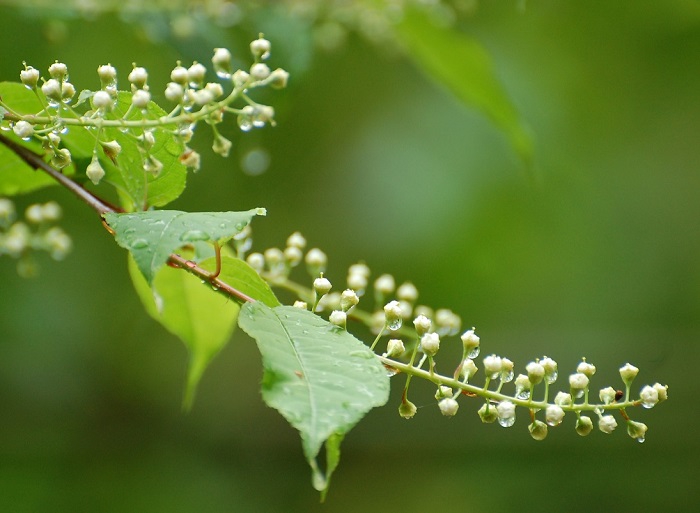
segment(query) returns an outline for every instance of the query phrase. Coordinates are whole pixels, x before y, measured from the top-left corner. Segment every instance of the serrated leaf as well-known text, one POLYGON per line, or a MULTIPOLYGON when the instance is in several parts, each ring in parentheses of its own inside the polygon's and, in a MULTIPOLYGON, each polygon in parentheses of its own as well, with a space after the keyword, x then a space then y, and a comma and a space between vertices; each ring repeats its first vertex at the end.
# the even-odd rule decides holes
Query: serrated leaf
POLYGON ((104 215, 105 220, 115 233, 115 239, 118 244, 130 251, 138 267, 151 287, 156 274, 167 261, 171 253, 184 246, 204 241, 222 242, 229 239, 244 229, 254 215, 265 215, 265 209, 258 208, 243 212, 214 212, 192 213, 168 210, 128 213, 108 213, 104 215))
MULTIPOLYGON (((194 400, 197 386, 205 370, 211 361, 228 342, 234 330, 240 309, 237 303, 212 290, 210 286, 203 284, 200 279, 180 269, 176 269, 165 266, 157 272, 154 280, 155 292, 151 289, 135 263, 134 259, 130 256, 128 265, 131 278, 137 293, 149 314, 169 331, 183 341, 189 352, 189 360, 186 385, 183 401, 183 409, 189 410, 194 400)), ((214 258, 199 264, 206 267, 215 267, 214 258)))
POLYGON ((272 309, 258 302, 244 304, 239 319, 239 326, 255 339, 262 356, 264 369, 262 395, 266 404, 278 410, 301 434, 304 455, 312 469, 312 483, 324 496, 329 486, 330 475, 339 461, 339 445, 342 438, 370 409, 385 404, 389 393, 389 379, 383 366, 367 346, 344 330, 332 325, 311 312, 290 306, 283 306, 272 309), (316 459, 324 443, 330 453, 325 475, 319 467, 316 459))
POLYGON ((533 145, 530 133, 493 70, 490 56, 476 40, 452 27, 439 27, 433 22, 425 11, 415 7, 405 9, 402 19, 396 27, 397 36, 406 48, 406 55, 431 79, 445 86, 462 102, 478 109, 488 116, 508 137, 512 146, 519 156, 529 167, 532 163, 533 155, 533 145))

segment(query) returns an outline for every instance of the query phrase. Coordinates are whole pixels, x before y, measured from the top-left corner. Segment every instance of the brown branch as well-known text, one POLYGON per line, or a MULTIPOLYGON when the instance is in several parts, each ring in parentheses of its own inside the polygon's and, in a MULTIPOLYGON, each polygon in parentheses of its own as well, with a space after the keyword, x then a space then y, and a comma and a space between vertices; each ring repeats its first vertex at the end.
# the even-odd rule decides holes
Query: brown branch
MULTIPOLYGON (((31 167, 45 172, 74 194, 101 216, 106 213, 120 211, 120 209, 110 205, 96 197, 89 191, 45 162, 39 155, 0 134, 0 142, 10 149, 27 163, 31 167)), ((215 289, 229 297, 245 302, 254 302, 254 299, 219 279, 221 261, 217 243, 217 269, 213 272, 209 272, 199 266, 194 262, 172 253, 169 258, 169 263, 211 283, 215 289)), ((111 234, 115 234, 106 224, 105 226, 111 234)))

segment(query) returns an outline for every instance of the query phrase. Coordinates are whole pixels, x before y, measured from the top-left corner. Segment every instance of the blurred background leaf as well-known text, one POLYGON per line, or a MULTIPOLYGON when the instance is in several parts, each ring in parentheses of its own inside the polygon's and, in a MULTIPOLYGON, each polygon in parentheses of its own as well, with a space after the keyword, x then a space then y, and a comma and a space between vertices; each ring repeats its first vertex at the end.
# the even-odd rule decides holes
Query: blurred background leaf
MULTIPOLYGON (((577 513, 596 507, 619 511, 695 511, 700 495, 696 485, 699 415, 693 405, 700 330, 700 146, 697 142, 700 113, 700 5, 695 0, 592 2, 465 2, 471 9, 457 17, 457 29, 480 43, 490 56, 494 72, 537 138, 538 185, 525 182, 508 143, 492 124, 425 79, 407 60, 361 30, 344 32, 331 23, 295 18, 285 25, 285 9, 271 5, 233 23, 183 37, 180 18, 142 14, 46 17, 28 9, 3 8, 1 77, 15 80, 23 60, 44 71, 56 58, 67 63, 76 86, 97 88, 96 66, 111 61, 123 81, 134 60, 149 69, 155 99, 159 101, 175 60, 208 62, 213 46, 228 46, 245 64, 248 42, 262 30, 273 43, 272 64, 292 71, 289 90, 255 98, 276 105, 278 127, 240 136, 232 123, 222 134, 235 142, 233 156, 226 161, 208 151, 210 137, 201 129, 192 144, 202 155, 202 172, 189 177, 187 190, 172 208, 194 211, 243 210, 264 204, 269 215, 255 226, 256 249, 280 245, 296 229, 330 254, 329 278, 340 288, 348 264, 364 259, 377 275, 386 271, 418 285, 423 303, 454 309, 480 334, 484 350, 507 356, 521 366, 544 353, 557 360, 563 376, 584 356, 598 367, 594 386, 618 386, 617 368, 628 361, 640 367, 639 383, 661 381, 670 385, 670 400, 654 410, 630 412, 650 427, 646 443, 639 446, 623 432, 578 438, 569 418, 542 443, 530 439, 523 414, 511 430, 482 425, 467 397, 454 420, 442 419, 428 386, 415 386, 418 415, 409 422, 396 415, 402 382, 394 384, 388 407, 372 411, 343 441, 343 458, 323 511, 393 511, 452 510, 457 504, 469 511, 510 512, 536 509, 545 498, 530 499, 533 490, 557 490, 546 498, 548 509, 577 513)), ((56 197, 66 209, 65 228, 73 235, 76 249, 64 263, 41 260, 41 276, 31 282, 17 277, 11 260, 1 260, 0 358, 0 507, 13 512, 60 511, 320 511, 295 431, 260 399, 261 364, 253 341, 244 336, 219 353, 201 382, 191 415, 180 415, 180 392, 188 361, 185 349, 146 315, 131 287, 121 252, 91 213, 67 193, 52 187, 21 199, 20 205, 56 197)), ((192 14, 191 23, 206 26, 206 19, 192 14)))

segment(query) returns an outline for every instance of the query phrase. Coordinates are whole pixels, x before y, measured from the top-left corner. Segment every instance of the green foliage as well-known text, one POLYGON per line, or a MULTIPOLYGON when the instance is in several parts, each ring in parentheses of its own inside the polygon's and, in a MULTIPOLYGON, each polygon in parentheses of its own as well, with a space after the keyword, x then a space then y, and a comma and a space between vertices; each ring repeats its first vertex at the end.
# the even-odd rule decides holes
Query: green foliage
POLYGON ((533 145, 530 133, 494 72, 491 59, 480 43, 453 27, 437 26, 423 10, 406 8, 402 21, 396 27, 397 35, 406 48, 406 55, 410 58, 423 70, 427 77, 450 90, 459 100, 478 109, 489 117, 508 137, 512 146, 523 161, 528 165, 532 165, 533 153, 533 145))
POLYGON ((272 309, 257 302, 244 304, 239 324, 257 343, 263 358, 264 374, 262 386, 263 399, 270 406, 278 410, 301 434, 304 453, 312 469, 314 487, 325 493, 332 473, 339 459, 339 445, 342 438, 370 409, 387 403, 389 389, 389 378, 383 366, 368 347, 341 328, 334 326, 312 313, 298 308, 285 306, 272 309), (324 474, 318 466, 316 459, 325 441, 329 463, 324 474))
POLYGON ((257 208, 246 212, 192 213, 165 210, 129 213, 108 213, 104 216, 107 223, 115 231, 115 239, 118 244, 130 251, 138 267, 151 286, 157 272, 168 260, 171 253, 184 246, 209 241, 220 243, 224 242, 242 231, 255 215, 265 215, 265 209, 257 208))

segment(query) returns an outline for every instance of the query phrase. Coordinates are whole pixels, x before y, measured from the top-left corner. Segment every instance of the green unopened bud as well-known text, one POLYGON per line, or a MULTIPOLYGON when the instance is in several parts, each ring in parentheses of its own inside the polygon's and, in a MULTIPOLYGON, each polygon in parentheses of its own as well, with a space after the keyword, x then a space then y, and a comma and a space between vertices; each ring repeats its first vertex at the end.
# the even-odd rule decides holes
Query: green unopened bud
POLYGON ((56 151, 51 159, 51 165, 57 169, 61 169, 66 167, 72 162, 71 153, 67 148, 63 148, 56 151))
POLYGON ((498 414, 497 410, 495 406, 487 403, 486 403, 478 410, 478 414, 483 423, 494 423, 498 418, 498 414))
POLYGON ((548 433, 548 428, 546 423, 536 420, 528 426, 529 431, 531 436, 534 440, 540 441, 545 439, 548 433))
POLYGON ((417 408, 413 403, 406 399, 402 401, 399 407, 399 414, 405 419, 410 419, 416 414, 417 408))
POLYGON ((592 432, 593 428, 593 424, 592 420, 588 417, 584 416, 580 416, 577 420, 575 428, 576 432, 581 436, 586 436, 592 432))
POLYGON ((648 427, 643 423, 629 420, 627 423, 627 431, 629 436, 641 443, 645 441, 645 437, 648 427))
POLYGON ((226 138, 216 133, 212 146, 212 150, 216 153, 224 157, 228 157, 232 146, 232 142, 226 138))
POLYGON ((405 351, 405 347, 401 339, 390 339, 387 344, 387 351, 385 356, 392 358, 397 358, 401 356, 405 351))
POLYGON ((105 171, 97 158, 93 158, 91 162, 87 167, 86 171, 86 175, 96 186, 105 175, 105 171))

